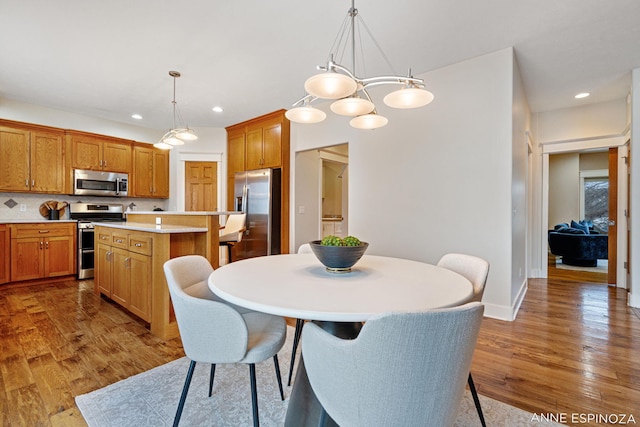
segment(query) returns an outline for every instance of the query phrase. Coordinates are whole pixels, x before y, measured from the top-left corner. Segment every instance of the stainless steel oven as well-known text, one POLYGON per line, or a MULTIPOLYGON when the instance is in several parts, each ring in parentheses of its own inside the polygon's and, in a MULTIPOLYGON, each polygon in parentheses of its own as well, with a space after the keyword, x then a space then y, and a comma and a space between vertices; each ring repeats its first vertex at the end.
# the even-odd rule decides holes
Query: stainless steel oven
POLYGON ((77 259, 78 260, 77 271, 78 279, 88 279, 94 277, 94 261, 95 257, 94 236, 94 223, 108 221, 125 221, 124 206, 120 204, 102 204, 80 203, 73 203, 69 205, 70 211, 70 218, 78 221, 77 233, 77 244, 78 248, 77 259))

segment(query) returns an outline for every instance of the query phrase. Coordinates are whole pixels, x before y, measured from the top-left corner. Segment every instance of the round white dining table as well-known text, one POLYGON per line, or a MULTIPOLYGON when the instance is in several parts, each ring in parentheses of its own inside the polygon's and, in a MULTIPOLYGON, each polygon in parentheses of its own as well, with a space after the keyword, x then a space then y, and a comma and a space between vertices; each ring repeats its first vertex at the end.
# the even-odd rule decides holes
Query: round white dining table
MULTIPOLYGON (((231 303, 254 310, 277 315, 315 321, 327 330, 342 338, 356 338, 362 323, 374 315, 387 312, 401 312, 422 311, 461 305, 473 297, 473 287, 465 277, 446 269, 421 262, 381 256, 364 255, 349 273, 333 273, 326 270, 313 254, 288 254, 267 256, 235 261, 213 271, 208 280, 209 287, 215 294, 231 303)), ((287 412, 285 426, 336 425, 331 418, 323 416, 321 407, 308 382, 303 360, 301 356, 287 412)))

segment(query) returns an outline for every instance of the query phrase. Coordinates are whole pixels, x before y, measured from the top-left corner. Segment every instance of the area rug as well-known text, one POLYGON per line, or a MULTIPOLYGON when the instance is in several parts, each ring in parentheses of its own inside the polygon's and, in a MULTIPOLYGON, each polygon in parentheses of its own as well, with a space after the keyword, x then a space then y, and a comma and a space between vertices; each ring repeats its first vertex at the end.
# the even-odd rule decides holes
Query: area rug
POLYGON ((600 273, 608 274, 608 260, 597 260, 597 266, 593 267, 574 266, 572 265, 563 264, 561 258, 559 257, 556 262, 556 268, 561 269, 567 270, 582 271, 600 273))
MULTIPOLYGON (((188 358, 182 358, 92 392, 74 398, 89 427, 155 427, 172 425, 189 362, 188 358)), ((197 364, 180 423, 181 426, 210 426, 229 427, 252 426, 252 419, 249 374, 248 365, 217 365, 212 398, 208 398, 209 365, 197 364)), ((256 365, 260 426, 283 426, 291 388, 286 386, 293 333, 293 328, 289 327, 287 341, 278 356, 285 387, 285 401, 280 400, 274 366, 272 360, 256 365)), ((533 414, 480 395, 480 397, 487 425, 511 427, 540 425, 533 414)), ((466 390, 455 426, 470 427, 481 425, 470 393, 466 390)), ((545 425, 561 425, 546 422, 545 425)))

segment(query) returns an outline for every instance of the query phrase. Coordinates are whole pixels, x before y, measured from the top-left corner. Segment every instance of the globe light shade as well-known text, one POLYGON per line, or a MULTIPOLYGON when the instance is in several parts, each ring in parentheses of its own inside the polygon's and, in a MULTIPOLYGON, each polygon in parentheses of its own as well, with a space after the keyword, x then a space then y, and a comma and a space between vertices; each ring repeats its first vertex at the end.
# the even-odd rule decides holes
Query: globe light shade
POLYGON ((355 128, 362 129, 374 129, 379 128, 384 126, 388 123, 388 119, 386 117, 371 113, 359 116, 358 116, 350 120, 350 125, 355 128))
POLYGON ((304 107, 297 107, 289 110, 285 113, 285 117, 291 121, 298 123, 306 123, 304 124, 317 123, 323 121, 326 117, 326 113, 323 111, 313 107, 306 106, 304 107))
POLYGON ((357 88, 357 83, 352 79, 346 75, 334 72, 325 72, 323 73, 317 74, 307 79, 304 86, 307 93, 318 98, 327 99, 338 99, 347 97, 353 94, 357 88))
POLYGON ((178 138, 173 134, 171 134, 168 136, 163 138, 161 141, 170 145, 175 146, 184 145, 184 141, 178 138))
POLYGON ((187 141, 191 141, 199 139, 193 130, 189 128, 184 128, 186 129, 176 129, 174 132, 175 137, 179 138, 180 140, 187 141))
POLYGON ((165 150, 169 150, 173 148, 173 146, 164 142, 158 142, 154 144, 154 147, 160 149, 165 150))
POLYGON ((375 107, 373 103, 369 100, 356 97, 349 97, 338 100, 332 103, 330 107, 333 112, 337 114, 348 116, 356 116, 363 115, 369 113, 374 110, 375 107))
POLYGON ((430 92, 424 89, 413 87, 406 87, 408 88, 403 88, 390 93, 384 97, 384 103, 389 106, 394 108, 405 109, 421 107, 426 105, 433 101, 434 95, 430 92))

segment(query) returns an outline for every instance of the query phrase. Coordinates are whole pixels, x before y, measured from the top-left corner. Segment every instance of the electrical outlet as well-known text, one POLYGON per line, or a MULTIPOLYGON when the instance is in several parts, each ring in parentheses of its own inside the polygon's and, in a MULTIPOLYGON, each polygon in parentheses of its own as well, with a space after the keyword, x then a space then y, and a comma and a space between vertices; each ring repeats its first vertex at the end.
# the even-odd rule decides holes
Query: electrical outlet
POLYGON ((21 212, 25 212, 27 209, 27 208, 26 204, 21 204, 19 205, 19 209, 21 212))
POLYGON ((300 205, 299 208, 299 214, 304 214, 305 212, 305 207, 304 205, 300 205))
POLYGON ((156 223, 156 225, 161 225, 162 222, 161 217, 156 217, 155 221, 156 223))

